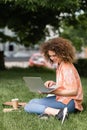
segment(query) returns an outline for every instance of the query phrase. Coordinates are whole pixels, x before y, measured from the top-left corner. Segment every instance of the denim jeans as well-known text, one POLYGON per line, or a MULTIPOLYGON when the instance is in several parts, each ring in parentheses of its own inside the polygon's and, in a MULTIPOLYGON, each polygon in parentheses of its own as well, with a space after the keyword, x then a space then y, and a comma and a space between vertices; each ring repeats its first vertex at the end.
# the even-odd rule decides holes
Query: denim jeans
POLYGON ((27 104, 24 108, 25 111, 31 113, 41 114, 44 113, 45 109, 48 107, 54 108, 57 109, 61 109, 65 107, 67 107, 69 112, 70 113, 75 111, 75 104, 73 98, 67 105, 62 103, 63 102, 56 101, 56 96, 48 96, 50 97, 46 97, 39 99, 32 99, 31 102, 30 100, 28 104, 27 102, 27 104))

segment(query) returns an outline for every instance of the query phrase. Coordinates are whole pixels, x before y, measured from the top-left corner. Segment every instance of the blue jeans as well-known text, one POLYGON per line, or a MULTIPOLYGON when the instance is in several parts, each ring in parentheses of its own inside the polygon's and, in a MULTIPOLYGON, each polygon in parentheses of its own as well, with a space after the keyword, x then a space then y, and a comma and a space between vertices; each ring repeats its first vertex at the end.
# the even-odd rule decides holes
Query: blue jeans
POLYGON ((70 114, 70 112, 74 112, 75 110, 75 105, 74 100, 71 100, 67 105, 62 103, 63 102, 56 101, 56 96, 50 96, 48 97, 47 97, 39 99, 32 99, 24 108, 25 111, 31 113, 41 114, 44 113, 45 109, 48 107, 54 108, 57 109, 61 109, 65 107, 67 107, 69 112, 70 114))

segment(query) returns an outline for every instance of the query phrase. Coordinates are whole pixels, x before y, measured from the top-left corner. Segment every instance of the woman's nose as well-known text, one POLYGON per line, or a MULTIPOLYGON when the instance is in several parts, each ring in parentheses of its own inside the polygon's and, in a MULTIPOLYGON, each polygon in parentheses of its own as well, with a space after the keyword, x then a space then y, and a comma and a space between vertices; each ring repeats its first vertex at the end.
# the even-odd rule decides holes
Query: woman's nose
POLYGON ((54 58, 54 56, 50 56, 50 59, 53 60, 54 58))

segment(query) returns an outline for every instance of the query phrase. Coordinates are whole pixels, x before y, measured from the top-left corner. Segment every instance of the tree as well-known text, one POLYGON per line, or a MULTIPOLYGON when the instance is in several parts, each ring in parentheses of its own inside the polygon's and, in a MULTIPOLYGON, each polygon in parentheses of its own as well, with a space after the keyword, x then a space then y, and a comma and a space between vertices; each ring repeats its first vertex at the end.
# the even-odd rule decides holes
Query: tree
POLYGON ((75 13, 82 9, 82 10, 86 11, 87 3, 87 1, 85 0, 63 0, 59 1, 53 0, 1 0, 0 3, 0 28, 3 28, 7 26, 10 29, 15 32, 16 36, 14 39, 14 37, 10 39, 10 38, 6 36, 6 38, 3 32, 1 32, 2 38, 1 36, 1 41, 3 41, 3 38, 4 36, 4 40, 9 41, 15 40, 21 44, 25 44, 23 45, 28 46, 31 44, 34 44, 41 40, 45 38, 45 35, 49 35, 49 33, 47 29, 46 30, 46 25, 50 25, 54 27, 53 29, 56 30, 56 29, 59 30, 59 28, 61 25, 61 21, 65 20, 66 19, 68 23, 72 18, 72 22, 74 20, 75 23, 76 19, 76 15, 75 13))
POLYGON ((62 36, 71 40, 75 46, 78 51, 81 51, 82 48, 80 47, 84 47, 87 46, 87 14, 81 13, 83 14, 80 14, 77 16, 76 23, 72 25, 71 24, 70 25, 68 21, 68 24, 66 20, 64 21, 63 21, 62 25, 62 29, 65 31, 61 32, 60 36, 62 36))
POLYGON ((46 33, 46 25, 48 24, 54 27, 54 29, 59 29, 60 25, 60 21, 61 21, 66 18, 67 18, 67 21, 72 14, 72 19, 74 15, 75 17, 75 12, 79 10, 80 8, 80 2, 77 0, 69 0, 64 1, 64 0, 59 1, 53 0, 52 1, 50 0, 30 0, 2 0, 0 6, 1 18, 0 27, 4 27, 6 26, 15 32, 19 43, 25 44, 27 46, 32 43, 34 44, 38 42, 40 39, 45 37, 45 34, 48 34, 48 30, 46 33), (68 17, 64 15, 65 13, 68 14, 68 17))

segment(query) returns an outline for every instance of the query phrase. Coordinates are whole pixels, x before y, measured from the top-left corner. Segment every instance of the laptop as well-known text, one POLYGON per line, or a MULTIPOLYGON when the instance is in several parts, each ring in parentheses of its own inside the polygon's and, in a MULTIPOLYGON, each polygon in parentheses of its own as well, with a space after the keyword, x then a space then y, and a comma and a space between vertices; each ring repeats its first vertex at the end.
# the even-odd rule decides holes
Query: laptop
POLYGON ((56 89, 55 85, 49 88, 46 88, 44 85, 44 83, 42 79, 40 78, 42 77, 23 77, 23 79, 28 87, 30 91, 35 92, 39 92, 40 91, 42 93, 47 94, 51 92, 56 89))

